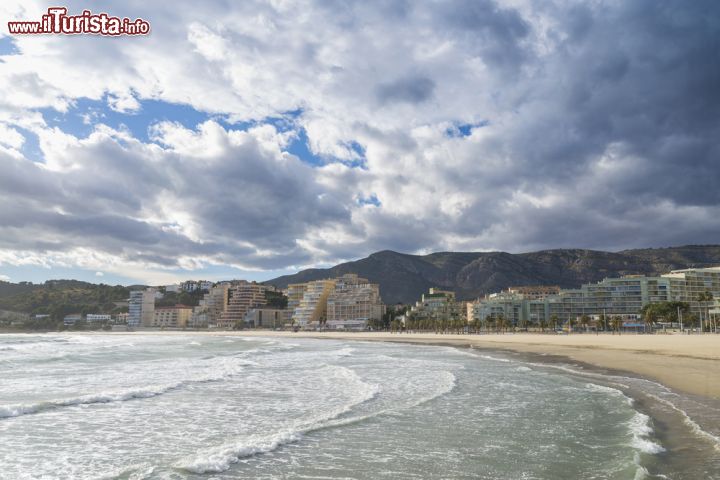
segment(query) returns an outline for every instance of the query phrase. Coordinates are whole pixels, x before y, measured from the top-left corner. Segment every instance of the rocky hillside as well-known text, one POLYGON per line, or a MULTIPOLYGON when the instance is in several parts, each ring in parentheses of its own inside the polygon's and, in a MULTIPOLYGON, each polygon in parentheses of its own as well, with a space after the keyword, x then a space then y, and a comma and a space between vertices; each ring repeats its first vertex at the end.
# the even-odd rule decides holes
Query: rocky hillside
POLYGON ((560 249, 518 254, 511 254, 503 252, 442 252, 421 256, 404 254, 391 251, 377 252, 364 259, 341 264, 328 269, 308 269, 293 275, 283 276, 266 282, 284 288, 289 284, 338 276, 345 273, 356 273, 380 284, 383 300, 389 304, 398 302, 407 303, 413 302, 430 287, 439 287, 454 290, 460 299, 471 299, 487 293, 496 292, 510 286, 529 285, 556 285, 566 288, 576 287, 583 283, 599 281, 606 277, 616 277, 629 274, 651 275, 664 273, 674 269, 715 266, 720 265, 720 245, 692 245, 679 247, 629 250, 618 252, 607 252, 577 249, 560 249))

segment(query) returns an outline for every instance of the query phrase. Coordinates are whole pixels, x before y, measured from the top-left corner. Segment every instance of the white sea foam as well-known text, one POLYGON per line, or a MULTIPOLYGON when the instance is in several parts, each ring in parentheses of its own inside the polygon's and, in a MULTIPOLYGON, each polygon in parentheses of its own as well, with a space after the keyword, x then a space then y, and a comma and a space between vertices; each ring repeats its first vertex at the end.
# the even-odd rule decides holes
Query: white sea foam
POLYGON ((328 354, 340 357, 347 357, 352 355, 355 351, 355 349, 350 347, 346 347, 335 351, 332 351, 328 352, 328 354))
POLYGON ((619 389, 603 385, 596 384, 592 383, 587 383, 585 388, 598 392, 607 393, 625 399, 628 405, 634 405, 634 400, 623 392, 619 389))
POLYGON ((650 418, 646 415, 636 411, 635 413, 628 423, 629 430, 632 435, 631 445, 638 450, 644 453, 651 454, 656 454, 664 452, 665 450, 662 446, 654 442, 648 438, 654 431, 650 425, 650 418))
POLYGON ((155 397, 188 385, 202 383, 219 381, 238 373, 250 362, 237 360, 220 366, 212 373, 188 378, 169 383, 132 387, 121 390, 109 390, 70 398, 56 399, 25 404, 0 405, 0 419, 8 418, 37 413, 58 408, 85 405, 118 402, 155 397))
POLYGON ((500 362, 507 363, 511 362, 511 360, 503 358, 501 358, 482 354, 484 355, 479 355, 479 357, 490 360, 500 362))
POLYGON ((531 368, 524 366, 520 366, 515 369, 515 370, 519 372, 531 372, 532 370, 531 368))
MULTIPOLYGON (((227 444, 201 452, 192 458, 184 459, 176 463, 176 467, 195 473, 217 473, 229 469, 231 464, 236 463, 242 458, 275 450, 282 445, 300 440, 304 434, 319 429, 342 425, 344 421, 332 422, 351 411, 355 407, 376 397, 380 390, 380 386, 363 382, 354 370, 343 367, 326 365, 320 374, 330 375, 340 381, 344 380, 348 382, 346 389, 354 388, 354 398, 350 401, 322 411, 318 415, 309 417, 297 424, 273 433, 264 435, 252 435, 239 441, 227 444)), ((347 423, 356 419, 348 418, 347 423)))

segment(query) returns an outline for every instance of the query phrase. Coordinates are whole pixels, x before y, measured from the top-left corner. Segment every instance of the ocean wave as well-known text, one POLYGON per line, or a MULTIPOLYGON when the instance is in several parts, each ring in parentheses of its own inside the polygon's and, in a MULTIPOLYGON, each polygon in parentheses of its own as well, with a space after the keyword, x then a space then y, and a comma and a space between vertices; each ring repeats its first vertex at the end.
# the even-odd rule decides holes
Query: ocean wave
POLYGON ((71 398, 50 400, 27 404, 20 404, 0 405, 0 419, 38 413, 59 408, 82 405, 99 404, 117 402, 155 397, 189 385, 220 381, 237 374, 247 365, 252 362, 234 362, 232 366, 227 366, 215 374, 200 376, 195 378, 185 379, 175 382, 130 388, 123 390, 107 391, 84 395, 71 398))
POLYGON ((353 370, 343 367, 327 365, 323 369, 323 373, 341 380, 347 380, 355 384, 355 396, 350 402, 339 405, 333 409, 323 411, 321 415, 307 419, 303 422, 267 435, 253 435, 241 441, 224 445, 201 452, 191 458, 181 460, 175 464, 176 467, 196 474, 216 473, 228 470, 231 464, 237 463, 241 458, 272 451, 285 444, 298 441, 307 433, 326 428, 336 427, 350 422, 357 421, 356 418, 340 419, 356 407, 377 397, 380 391, 379 385, 366 383, 353 370))
POLYGON ((510 363, 512 361, 511 360, 503 358, 496 357, 482 354, 477 356, 489 360, 506 363, 510 363))
POLYGON ((632 435, 632 439, 631 443, 632 447, 643 453, 652 454, 656 454, 664 452, 665 450, 661 445, 647 438, 654 432, 650 424, 650 417, 639 412, 635 412, 635 413, 628 423, 629 430, 632 435))
POLYGON ((603 385, 592 383, 586 383, 586 388, 593 391, 605 393, 622 398, 626 401, 628 405, 632 406, 634 404, 634 400, 619 389, 603 385))
POLYGON ((341 349, 327 352, 327 354, 340 357, 347 357, 352 355, 355 351, 355 349, 351 347, 346 347, 341 349))
POLYGON ((680 413, 683 418, 683 422, 689 427, 694 434, 711 442, 716 451, 720 452, 720 437, 717 436, 701 428, 699 424, 694 421, 685 411, 677 406, 673 403, 656 395, 647 392, 648 396, 668 406, 679 413, 680 413))

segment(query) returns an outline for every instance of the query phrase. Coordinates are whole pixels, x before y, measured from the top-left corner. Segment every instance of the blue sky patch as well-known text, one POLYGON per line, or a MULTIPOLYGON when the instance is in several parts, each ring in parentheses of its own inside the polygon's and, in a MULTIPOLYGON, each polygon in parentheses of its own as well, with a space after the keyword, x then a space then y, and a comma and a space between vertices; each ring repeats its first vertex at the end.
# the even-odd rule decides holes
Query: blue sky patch
POLYGON ((446 130, 446 136, 453 138, 457 138, 470 136, 472 134, 472 130, 476 128, 480 128, 489 125, 489 122, 484 120, 480 122, 472 124, 458 124, 451 127, 446 130))
POLYGON ((25 137, 25 141, 19 151, 28 159, 37 163, 45 163, 45 159, 39 144, 39 139, 38 135, 29 130, 28 130, 17 125, 12 126, 25 137))
POLYGON ((0 37, 0 56, 14 55, 20 53, 17 47, 14 39, 10 37, 0 37))
POLYGON ((367 197, 362 197, 362 196, 357 199, 357 203, 360 205, 373 205, 379 208, 382 204, 375 193, 374 193, 367 197))
POLYGON ((47 123, 51 126, 57 126, 65 132, 81 138, 87 137, 93 130, 95 124, 101 123, 118 130, 126 129, 136 138, 144 142, 149 142, 148 131, 150 126, 158 122, 167 121, 177 122, 188 128, 194 129, 197 125, 214 117, 206 113, 201 112, 188 105, 178 104, 155 100, 144 100, 140 102, 141 107, 137 112, 123 113, 112 110, 108 105, 107 96, 100 100, 84 98, 76 100, 74 106, 64 113, 51 108, 44 108, 39 110, 47 123))

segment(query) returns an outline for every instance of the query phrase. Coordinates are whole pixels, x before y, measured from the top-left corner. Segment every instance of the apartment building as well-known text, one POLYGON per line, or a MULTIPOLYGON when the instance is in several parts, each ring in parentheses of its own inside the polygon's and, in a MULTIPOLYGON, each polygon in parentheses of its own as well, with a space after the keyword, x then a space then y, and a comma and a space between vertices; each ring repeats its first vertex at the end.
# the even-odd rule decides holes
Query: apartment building
POLYGON ((268 328, 273 329, 282 328, 291 321, 291 310, 260 307, 249 309, 245 316, 244 322, 246 327, 253 328, 268 328))
POLYGON ((269 290, 275 290, 275 286, 263 285, 252 282, 241 281, 230 286, 228 292, 227 302, 224 310, 220 316, 216 326, 219 328, 233 328, 239 325, 243 325, 246 313, 252 308, 263 307, 267 302, 265 292, 269 290))
POLYGON ((149 288, 148 289, 131 291, 128 303, 128 327, 151 327, 154 316, 154 309, 156 294, 155 289, 149 288))
POLYGON ((318 328, 325 323, 327 316, 327 300, 329 296, 335 288, 335 279, 325 279, 306 283, 302 298, 293 312, 292 317, 294 324, 300 328, 318 328))
POLYGON ((379 285, 371 283, 366 279, 354 274, 347 274, 335 279, 334 289, 327 297, 327 318, 326 325, 328 329, 347 330, 366 330, 369 321, 374 320, 380 321, 385 310, 380 295, 379 285))
POLYGON ((410 309, 408 315, 418 319, 426 318, 438 321, 441 320, 455 320, 465 317, 465 312, 462 303, 456 302, 455 292, 434 288, 430 288, 428 293, 422 294, 421 300, 415 303, 410 309))
POLYGON ((179 304, 178 305, 165 307, 156 307, 154 311, 154 316, 152 326, 158 328, 166 327, 169 328, 186 328, 190 320, 193 311, 193 307, 179 304))
POLYGON ((691 312, 701 317, 704 311, 706 316, 709 303, 697 301, 700 293, 709 292, 716 298, 720 297, 720 266, 710 268, 678 270, 655 277, 633 275, 616 278, 608 278, 596 283, 584 284, 577 289, 565 289, 543 295, 527 294, 523 291, 510 289, 500 293, 489 295, 468 307, 469 320, 484 320, 491 316, 502 315, 516 325, 526 323, 535 324, 543 320, 547 323, 555 315, 561 323, 586 315, 597 318, 602 314, 613 316, 619 316, 627 320, 638 320, 642 307, 648 304, 670 301, 683 301, 690 305, 691 312))

